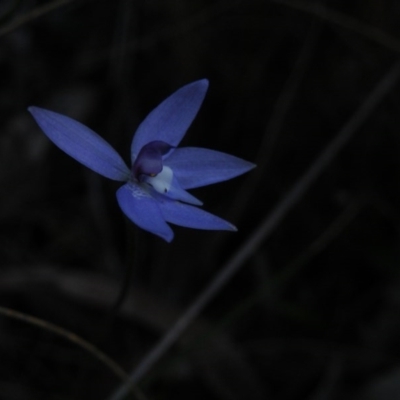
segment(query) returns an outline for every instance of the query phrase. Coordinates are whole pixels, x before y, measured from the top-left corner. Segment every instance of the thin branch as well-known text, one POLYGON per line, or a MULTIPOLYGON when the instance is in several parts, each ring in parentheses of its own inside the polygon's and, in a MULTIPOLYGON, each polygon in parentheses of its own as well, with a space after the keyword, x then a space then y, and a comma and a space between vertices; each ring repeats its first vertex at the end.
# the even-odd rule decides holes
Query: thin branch
POLYGON ((363 205, 353 201, 330 225, 303 251, 285 266, 266 283, 257 288, 255 292, 246 298, 240 301, 240 305, 229 311, 218 325, 219 330, 226 330, 229 325, 238 320, 253 307, 268 296, 274 295, 278 292, 282 291, 287 283, 294 279, 298 273, 303 272, 307 265, 314 258, 322 252, 335 240, 339 237, 339 236, 360 213, 363 205))
POLYGON ((25 24, 46 14, 54 10, 74 1, 75 0, 56 0, 53 2, 49 3, 42 6, 37 7, 28 13, 17 18, 6 25, 0 29, 0 37, 20 27, 25 24))
POLYGON ((209 285, 189 307, 159 342, 153 348, 136 368, 131 372, 128 383, 120 387, 113 396, 111 400, 121 400, 128 390, 130 385, 138 382, 169 349, 177 340, 183 332, 230 280, 256 250, 273 232, 286 215, 299 201, 306 192, 352 137, 375 109, 395 86, 400 77, 400 62, 396 62, 389 71, 378 83, 360 107, 334 138, 320 154, 309 168, 271 213, 267 216, 250 237, 227 262, 209 285))
POLYGON ((276 274, 256 289, 256 291, 247 297, 241 300, 240 304, 231 309, 207 334, 203 332, 191 341, 192 343, 203 342, 209 340, 213 336, 227 330, 229 326, 236 322, 246 314, 254 306, 272 295, 274 296, 284 288, 286 284, 295 278, 298 273, 303 272, 309 262, 316 256, 322 252, 335 240, 339 237, 339 236, 360 213, 362 205, 354 201, 347 206, 347 207, 308 247, 285 266, 276 274))
POLYGON ((2 15, 0 15, 0 24, 1 24, 5 23, 8 19, 12 18, 13 15, 17 10, 20 5, 22 0, 14 0, 14 2, 8 6, 10 7, 4 11, 2 15))
POLYGON ((274 285, 278 288, 295 277, 300 272, 304 270, 304 266, 312 260, 316 256, 322 252, 325 248, 337 238, 360 213, 364 204, 353 200, 341 214, 336 218, 333 221, 309 246, 290 262, 278 273, 273 277, 274 285))
POLYGON ((275 144, 282 130, 287 115, 294 101, 296 95, 302 82, 314 49, 320 27, 318 21, 314 22, 308 33, 303 45, 295 62, 293 68, 286 81, 276 101, 273 111, 264 131, 259 150, 256 157, 255 163, 257 167, 253 173, 247 178, 242 189, 235 199, 228 214, 233 215, 237 223, 242 218, 244 213, 248 206, 248 201, 252 196, 263 178, 275 144))
POLYGON ((400 52, 400 40, 390 35, 378 28, 374 26, 347 15, 334 10, 321 4, 315 2, 311 2, 287 0, 270 0, 271 2, 289 7, 306 13, 314 15, 322 19, 339 26, 357 33, 386 48, 396 52, 400 52))
MULTIPOLYGON (((83 349, 99 360, 103 364, 111 370, 115 376, 116 376, 124 382, 128 380, 128 375, 117 363, 91 343, 72 332, 57 325, 28 314, 23 313, 7 307, 0 306, 0 314, 4 316, 30 324, 55 334, 75 344, 83 349)), ((135 388, 130 385, 130 389, 137 399, 141 400, 145 400, 144 395, 135 388)))

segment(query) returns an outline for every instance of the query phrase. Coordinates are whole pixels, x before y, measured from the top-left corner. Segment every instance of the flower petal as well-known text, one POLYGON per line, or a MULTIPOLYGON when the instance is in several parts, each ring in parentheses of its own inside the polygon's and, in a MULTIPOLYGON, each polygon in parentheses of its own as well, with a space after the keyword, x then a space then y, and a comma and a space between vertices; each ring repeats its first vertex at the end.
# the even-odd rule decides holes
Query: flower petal
POLYGON ((199 208, 173 200, 158 195, 157 198, 163 216, 167 222, 181 226, 191 228, 209 230, 223 230, 236 231, 237 229, 235 226, 224 220, 199 208))
POLYGON ((153 110, 140 125, 135 134, 132 143, 131 150, 132 164, 142 147, 148 143, 154 141, 162 141, 174 147, 178 145, 195 117, 204 99, 208 86, 208 81, 205 79, 196 81, 183 87, 174 93, 153 110))
POLYGON ((179 183, 175 176, 174 175, 171 186, 166 196, 172 199, 182 201, 186 203, 187 203, 198 206, 202 206, 203 202, 182 188, 179 183))
POLYGON ((176 149, 163 163, 172 169, 176 178, 179 182, 182 188, 189 189, 203 186, 231 179, 244 173, 255 167, 255 164, 249 162, 231 155, 216 151, 202 148, 186 147, 176 149))
POLYGON ((111 145, 89 128, 79 122, 68 117, 51 111, 36 107, 29 107, 28 109, 42 130, 53 143, 66 153, 87 167, 100 174, 110 179, 121 181, 125 181, 129 179, 130 171, 120 156, 111 145))
POLYGON ((172 230, 166 222, 160 209, 157 201, 138 185, 130 182, 118 189, 116 194, 118 202, 122 210, 129 219, 141 228, 161 237, 168 242, 172 241, 174 235, 172 230))
POLYGON ((196 205, 202 205, 203 203, 192 195, 183 189, 181 187, 179 183, 175 177, 173 172, 171 168, 164 166, 160 173, 153 177, 147 176, 143 176, 143 181, 149 184, 155 191, 175 200, 179 200, 188 203, 196 205))

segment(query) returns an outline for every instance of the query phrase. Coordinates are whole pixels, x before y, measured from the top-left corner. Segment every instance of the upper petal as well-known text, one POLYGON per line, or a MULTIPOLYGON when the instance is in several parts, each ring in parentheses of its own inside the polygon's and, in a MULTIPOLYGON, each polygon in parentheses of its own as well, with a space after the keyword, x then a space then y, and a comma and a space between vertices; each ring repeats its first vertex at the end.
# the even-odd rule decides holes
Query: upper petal
POLYGON ((51 111, 36 107, 29 107, 28 109, 42 130, 53 143, 66 153, 87 167, 100 174, 108 178, 119 181, 124 181, 129 179, 130 171, 120 156, 111 145, 89 128, 79 122, 68 117, 51 111))
POLYGON ((254 168, 255 164, 249 162, 231 155, 216 151, 202 148, 186 147, 176 149, 163 163, 170 167, 183 189, 189 189, 203 186, 227 180, 240 175, 254 168))
POLYGON ((204 79, 189 84, 181 88, 165 100, 148 115, 138 128, 133 138, 131 149, 132 163, 142 147, 152 141, 162 141, 174 147, 178 145, 195 117, 204 99, 208 86, 208 81, 204 79))
POLYGON ((173 200, 169 199, 165 197, 157 196, 157 198, 162 214, 166 221, 180 226, 198 229, 211 230, 224 230, 237 231, 236 227, 227 221, 224 220, 199 208, 173 200))
POLYGON ((116 194, 118 202, 122 210, 129 219, 141 228, 161 237, 168 242, 172 241, 174 235, 172 230, 168 224, 166 223, 163 215, 160 210, 158 202, 137 184, 130 182, 118 189, 116 194))

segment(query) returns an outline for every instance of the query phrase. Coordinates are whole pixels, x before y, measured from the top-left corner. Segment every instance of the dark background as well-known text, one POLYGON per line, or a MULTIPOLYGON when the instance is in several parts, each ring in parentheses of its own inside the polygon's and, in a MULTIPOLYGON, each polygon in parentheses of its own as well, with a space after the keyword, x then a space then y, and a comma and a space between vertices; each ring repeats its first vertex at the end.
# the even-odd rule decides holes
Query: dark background
MULTIPOLYGON (((291 1, 235 0, 74 0, 36 18, 34 12, 53 1, 1 0, 0 13, 0 305, 39 317, 81 335, 130 372, 241 246, 246 243, 260 223, 271 215, 300 177, 341 130, 399 57, 400 49, 400 4, 393 0, 291 1), (205 203, 204 208, 236 224, 239 233, 197 231, 174 226, 175 238, 170 245, 127 222, 114 197, 118 184, 92 173, 56 148, 39 129, 25 108, 35 105, 63 113, 83 122, 109 141, 127 161, 131 139, 139 123, 157 104, 184 84, 207 77, 211 85, 202 108, 182 144, 224 151, 258 164, 258 169, 231 181, 193 191, 205 203), (122 306, 112 311, 124 282, 129 282, 129 291, 122 306)), ((400 399, 400 265, 399 243, 400 199, 400 84, 394 81, 392 89, 319 176, 217 296, 140 384, 148 399, 289 400, 357 399, 378 400, 400 399)), ((47 330, 0 315, 0 399, 107 399, 122 382, 90 353, 47 330)))

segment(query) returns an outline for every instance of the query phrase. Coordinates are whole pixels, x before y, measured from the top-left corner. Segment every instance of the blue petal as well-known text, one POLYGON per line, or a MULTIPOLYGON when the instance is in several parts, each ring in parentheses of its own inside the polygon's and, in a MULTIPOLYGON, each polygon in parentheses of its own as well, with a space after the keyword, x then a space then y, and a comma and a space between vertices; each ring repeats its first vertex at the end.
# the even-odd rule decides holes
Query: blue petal
POLYGON ((29 107, 28 109, 40 127, 43 131, 53 143, 66 153, 87 167, 100 174, 110 179, 121 181, 125 181, 129 179, 130 171, 120 156, 111 146, 111 145, 93 131, 77 121, 57 113, 36 107, 29 107))
POLYGON ((181 226, 191 228, 209 230, 223 230, 236 231, 237 229, 235 226, 224 220, 199 208, 163 197, 163 199, 159 194, 157 197, 162 214, 166 221, 181 226))
POLYGON ((203 202, 192 195, 185 190, 181 187, 179 182, 176 178, 174 175, 170 189, 166 195, 168 197, 175 200, 179 200, 187 203, 199 206, 203 206, 203 202))
POLYGON ((208 86, 208 81, 205 79, 186 85, 174 93, 153 110, 140 125, 135 134, 132 143, 131 150, 132 164, 142 147, 148 143, 154 141, 162 141, 174 147, 178 145, 195 117, 204 99, 208 86))
POLYGON ((122 210, 129 219, 141 228, 161 237, 168 242, 172 241, 174 235, 172 230, 166 222, 159 207, 159 203, 142 188, 138 185, 131 182, 120 187, 116 194, 118 202, 122 210))
POLYGON ((201 148, 186 147, 176 149, 163 163, 172 169, 176 178, 179 182, 182 188, 189 189, 203 186, 231 179, 244 173, 255 167, 255 164, 249 162, 231 155, 212 150, 201 148))

